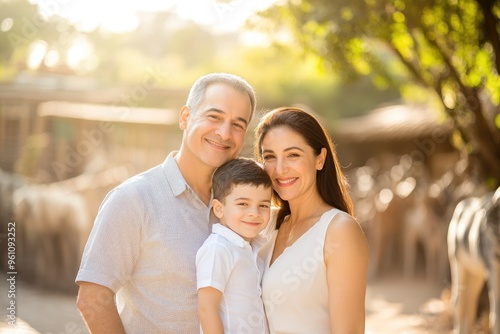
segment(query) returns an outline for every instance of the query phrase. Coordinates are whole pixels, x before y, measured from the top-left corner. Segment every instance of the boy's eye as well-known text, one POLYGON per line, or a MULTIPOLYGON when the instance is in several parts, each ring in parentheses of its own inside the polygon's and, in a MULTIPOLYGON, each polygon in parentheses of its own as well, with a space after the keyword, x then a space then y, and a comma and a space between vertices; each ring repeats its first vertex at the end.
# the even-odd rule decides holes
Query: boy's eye
POLYGON ((260 207, 265 208, 266 208, 266 209, 270 207, 268 204, 264 204, 260 205, 260 207))

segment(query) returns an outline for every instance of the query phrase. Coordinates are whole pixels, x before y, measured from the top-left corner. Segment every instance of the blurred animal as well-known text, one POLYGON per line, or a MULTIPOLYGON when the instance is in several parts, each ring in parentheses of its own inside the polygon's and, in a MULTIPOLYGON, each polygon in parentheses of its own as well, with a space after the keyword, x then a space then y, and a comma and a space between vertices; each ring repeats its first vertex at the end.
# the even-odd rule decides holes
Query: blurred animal
POLYGON ((460 334, 471 333, 475 321, 479 296, 484 284, 487 284, 490 308, 489 321, 491 333, 500 334, 500 187, 495 192, 491 192, 481 197, 469 197, 459 202, 454 211, 449 227, 447 240, 452 282, 452 299, 454 326, 455 331, 460 334))
POLYGON ((416 272, 418 252, 418 245, 422 246, 425 263, 425 270, 426 276, 429 281, 445 279, 447 263, 446 248, 446 244, 447 222, 450 220, 445 220, 436 212, 441 208, 436 208, 436 201, 428 192, 427 182, 424 180, 419 180, 415 190, 411 194, 412 200, 409 204, 404 216, 404 229, 403 233, 404 247, 404 260, 403 269, 405 277, 409 278, 413 276, 416 272))
POLYGON ((116 166, 97 173, 86 173, 67 180, 45 184, 27 184, 16 189, 12 194, 13 210, 13 218, 16 222, 17 255, 19 271, 23 273, 23 279, 47 288, 71 292, 75 292, 77 287, 74 282, 86 241, 92 227, 92 222, 105 195, 118 184, 128 177, 129 171, 123 166, 116 166))
POLYGON ((400 157, 399 162, 386 171, 381 173, 375 177, 376 193, 373 197, 373 204, 374 212, 369 222, 369 233, 368 238, 370 246, 372 258, 370 260, 369 275, 371 278, 375 277, 384 270, 402 267, 403 262, 404 242, 402 237, 404 230, 405 212, 410 206, 413 200, 411 195, 415 189, 416 181, 412 176, 415 172, 415 168, 411 159, 407 154, 400 157))
POLYGON ((22 177, 18 175, 6 172, 0 169, 0 269, 7 271, 7 229, 9 222, 14 222, 14 214, 13 216, 14 206, 12 200, 14 191, 29 182, 22 177))
POLYGON ((350 189, 350 194, 354 204, 355 216, 358 221, 365 231, 365 233, 369 233, 368 227, 369 229, 368 223, 372 218, 375 212, 374 203, 374 198, 377 189, 376 186, 374 176, 375 171, 370 166, 366 165, 361 167, 356 168, 349 172, 348 178, 350 189))
POLYGON ((35 281, 38 285, 49 288, 56 288, 60 290, 70 291, 75 288, 73 281, 77 271, 79 262, 89 228, 88 212, 83 199, 80 195, 42 185, 20 187, 14 193, 14 200, 15 206, 14 215, 17 226, 16 232, 18 239, 18 270, 23 273, 24 277, 35 281))
POLYGON ((13 219, 13 209, 12 196, 14 191, 22 186, 27 183, 27 180, 23 177, 19 175, 6 172, 0 169, 0 220, 2 224, 7 224, 8 221, 13 219))

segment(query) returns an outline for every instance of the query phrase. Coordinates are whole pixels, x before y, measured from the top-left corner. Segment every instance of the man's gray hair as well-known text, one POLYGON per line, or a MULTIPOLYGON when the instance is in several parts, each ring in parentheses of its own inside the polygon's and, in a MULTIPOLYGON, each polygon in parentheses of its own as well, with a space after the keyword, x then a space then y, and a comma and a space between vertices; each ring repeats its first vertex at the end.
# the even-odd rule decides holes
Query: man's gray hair
POLYGON ((196 112, 204 97, 205 92, 208 87, 213 84, 220 83, 225 84, 233 88, 242 93, 247 94, 250 99, 251 105, 251 117, 252 119, 256 106, 256 101, 255 92, 251 85, 245 80, 237 75, 226 73, 211 73, 197 79, 191 88, 186 104, 191 110, 196 112))

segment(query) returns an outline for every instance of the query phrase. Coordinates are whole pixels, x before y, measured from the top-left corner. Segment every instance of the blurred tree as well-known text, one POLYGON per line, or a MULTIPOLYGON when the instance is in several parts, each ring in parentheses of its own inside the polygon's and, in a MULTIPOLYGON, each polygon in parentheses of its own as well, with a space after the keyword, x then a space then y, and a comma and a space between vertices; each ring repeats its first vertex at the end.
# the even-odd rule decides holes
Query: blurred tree
POLYGON ((36 32, 31 22, 35 16, 38 20, 36 5, 32 5, 27 1, 7 1, 1 0, 0 3, 0 61, 3 65, 11 60, 16 49, 20 48, 27 49, 29 41, 36 37, 36 32))
POLYGON ((452 119, 461 139, 460 147, 469 153, 478 153, 484 168, 498 185, 500 178, 500 117, 499 113, 500 95, 500 2, 495 0, 353 0, 292 0, 278 3, 255 18, 254 25, 267 29, 280 39, 288 38, 304 49, 312 51, 320 56, 341 77, 351 79, 361 76, 369 76, 376 82, 383 85, 393 85, 408 89, 408 77, 413 86, 423 88, 435 93, 448 116, 452 119))
MULTIPOLYGON (((123 83, 134 84, 144 79, 145 71, 147 67, 153 68, 160 67, 169 73, 169 77, 177 76, 172 79, 172 84, 178 87, 181 83, 178 76, 182 76, 188 86, 192 78, 185 78, 193 68, 204 68, 205 70, 211 66, 214 59, 217 46, 217 40, 207 29, 186 20, 182 20, 172 12, 139 12, 139 26, 135 30, 117 34, 104 33, 100 28, 88 34, 94 45, 100 60, 98 69, 94 74, 107 83, 123 83)), ((166 77, 161 84, 166 86, 171 83, 166 77)))
POLYGON ((286 46, 270 45, 248 45, 244 47, 220 50, 216 58, 216 70, 227 70, 242 75, 254 85, 258 93, 259 106, 265 109, 271 109, 280 105, 289 105, 293 104, 306 105, 316 113, 326 118, 335 119, 360 115, 383 104, 400 100, 400 93, 394 89, 381 90, 368 80, 360 80, 349 85, 342 85, 339 77, 325 69, 322 62, 315 56, 286 46), (363 99, 358 98, 362 95, 363 99))
POLYGON ((209 32, 198 25, 194 24, 190 24, 178 30, 176 34, 171 37, 169 52, 176 53, 183 55, 185 61, 187 66, 204 65, 211 65, 214 59, 216 48, 216 42, 214 36, 209 32))
POLYGON ((66 53, 71 47, 73 42, 82 36, 75 28, 60 17, 49 15, 48 8, 40 8, 31 1, 23 0, 0 0, 0 66, 3 70, 0 74, 0 79, 4 80, 13 76, 19 71, 28 68, 32 65, 37 67, 54 67, 63 65, 67 55, 66 53))

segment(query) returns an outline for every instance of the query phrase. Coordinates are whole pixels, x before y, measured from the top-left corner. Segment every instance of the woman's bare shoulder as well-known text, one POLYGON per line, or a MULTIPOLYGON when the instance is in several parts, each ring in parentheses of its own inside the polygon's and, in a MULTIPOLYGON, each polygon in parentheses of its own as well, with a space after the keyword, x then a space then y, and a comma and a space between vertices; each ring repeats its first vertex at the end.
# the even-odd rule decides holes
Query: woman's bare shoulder
POLYGON ((330 222, 329 229, 333 228, 334 229, 358 228, 362 228, 358 222, 354 217, 347 213, 343 211, 339 211, 331 220, 330 222))
POLYGON ((327 230, 326 241, 335 242, 347 241, 351 242, 353 241, 365 243, 366 241, 365 235, 363 230, 360 224, 354 217, 349 214, 345 212, 341 211, 332 218, 330 222, 329 226, 327 230))

